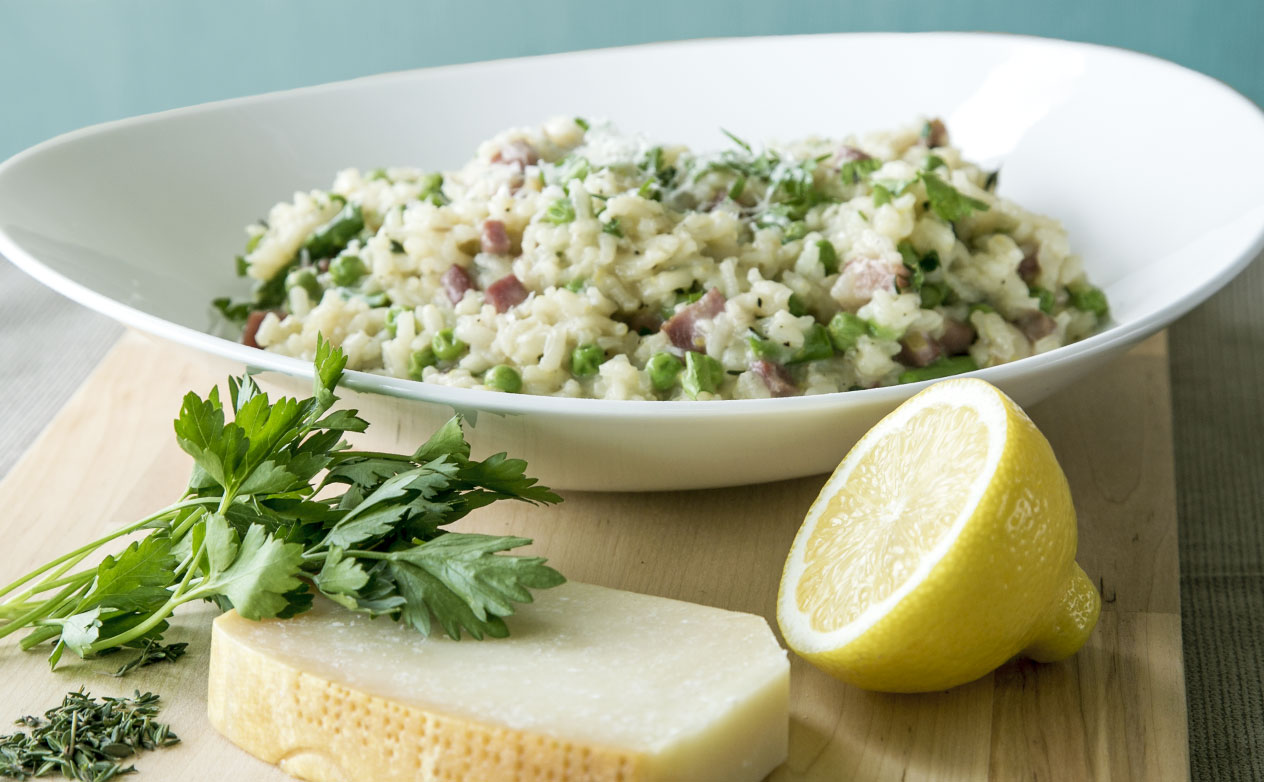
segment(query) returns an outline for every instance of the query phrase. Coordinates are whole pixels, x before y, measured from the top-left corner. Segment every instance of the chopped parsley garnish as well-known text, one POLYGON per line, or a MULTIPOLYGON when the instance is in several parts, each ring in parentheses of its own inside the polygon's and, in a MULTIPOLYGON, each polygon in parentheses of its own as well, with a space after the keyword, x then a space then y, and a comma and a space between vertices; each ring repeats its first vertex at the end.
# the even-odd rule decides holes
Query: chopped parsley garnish
POLYGON ((212 300, 212 305, 226 320, 240 327, 245 323, 252 309, 251 304, 247 302, 233 302, 229 297, 220 297, 212 300))
POLYGON ((587 159, 579 155, 571 154, 558 161, 553 168, 554 174, 553 183, 564 186, 572 180, 584 180, 591 171, 591 165, 587 159))
POLYGON ((590 129, 590 123, 586 119, 579 117, 575 117, 574 121, 576 125, 586 132, 590 129))
POLYGON ((786 363, 791 364, 822 360, 830 358, 834 355, 834 348, 829 331, 825 326, 819 323, 814 323, 804 334, 804 343, 786 363))
POLYGON ((903 194, 916 180, 908 180, 882 179, 872 181, 873 196, 874 206, 880 206, 889 203, 895 198, 903 194))
POLYGON ((909 241, 905 240, 898 243, 897 248, 901 255, 903 264, 909 271, 909 282, 901 288, 897 285, 897 292, 911 291, 916 292, 921 292, 925 283, 925 274, 939 268, 940 260, 937 252, 933 250, 925 255, 919 255, 915 249, 909 241))
POLYGON ((624 235, 621 228, 619 218, 614 218, 609 221, 602 223, 602 232, 622 239, 624 235))
POLYGON ((661 147, 656 146, 650 149, 638 165, 638 170, 649 177, 641 186, 638 191, 638 195, 644 198, 662 201, 664 193, 670 191, 675 185, 678 173, 676 167, 667 165, 664 158, 664 153, 661 147))
POLYGON ((863 159, 848 161, 841 166, 840 174, 842 181, 846 184, 857 184, 882 167, 885 163, 879 158, 864 158, 863 159))
POLYGON ((945 222, 956 222, 977 211, 986 211, 990 208, 987 203, 962 194, 954 187, 930 172, 923 172, 920 177, 924 183, 931 210, 945 222))
POLYGON ((575 208, 570 198, 566 197, 557 200, 549 206, 542 220, 555 225, 560 225, 569 223, 575 220, 576 216, 575 208))
POLYGON ((809 231, 805 221, 793 221, 783 231, 782 241, 785 243, 798 240, 804 238, 809 231))
POLYGON ((751 145, 726 129, 721 128, 721 132, 737 145, 748 153, 754 154, 751 145))
POLYGON ((946 165, 942 158, 939 155, 931 154, 926 159, 923 166, 923 171, 930 172, 940 167, 945 167, 946 165))

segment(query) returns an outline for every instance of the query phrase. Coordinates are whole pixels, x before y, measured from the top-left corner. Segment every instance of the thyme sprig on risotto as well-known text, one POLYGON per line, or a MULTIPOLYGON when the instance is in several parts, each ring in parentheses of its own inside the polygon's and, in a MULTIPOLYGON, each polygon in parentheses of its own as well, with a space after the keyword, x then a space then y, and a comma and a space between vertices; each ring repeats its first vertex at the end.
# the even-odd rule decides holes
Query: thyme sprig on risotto
POLYGON ((215 387, 205 398, 187 393, 174 425, 178 443, 195 461, 187 488, 175 503, 56 558, 0 590, 0 638, 27 629, 22 649, 52 641, 51 666, 68 650, 84 658, 126 646, 151 651, 176 607, 203 599, 250 619, 287 618, 307 611, 317 592, 353 611, 390 617, 428 635, 433 619, 452 638, 508 635, 504 617, 514 612, 514 603, 531 601, 530 590, 560 585, 565 579, 540 558, 501 555, 530 541, 523 538, 449 532, 441 528, 501 498, 553 504, 561 498, 525 474, 526 463, 500 453, 481 461, 473 461, 458 418, 453 418, 414 452, 401 454, 349 450, 343 434, 364 431, 369 425, 352 410, 331 410, 346 361, 343 352, 320 339, 316 353, 313 396, 303 400, 285 397, 271 401, 248 376, 229 378, 226 404, 215 387), (107 543, 136 532, 145 535, 93 567, 73 569, 107 543))

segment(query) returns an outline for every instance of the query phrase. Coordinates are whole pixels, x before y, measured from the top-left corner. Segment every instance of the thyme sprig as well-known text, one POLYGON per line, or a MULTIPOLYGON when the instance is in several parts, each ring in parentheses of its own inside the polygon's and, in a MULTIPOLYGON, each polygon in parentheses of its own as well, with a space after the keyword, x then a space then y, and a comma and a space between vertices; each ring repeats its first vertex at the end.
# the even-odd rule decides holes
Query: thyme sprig
POLYGON ((134 765, 125 766, 120 762, 144 750, 153 750, 180 742, 168 725, 157 721, 159 695, 136 692, 133 698, 104 697, 99 701, 81 688, 66 695, 61 705, 45 712, 43 717, 25 716, 15 722, 28 730, 0 736, 0 776, 22 780, 58 773, 67 778, 87 782, 104 782, 135 771, 134 765))

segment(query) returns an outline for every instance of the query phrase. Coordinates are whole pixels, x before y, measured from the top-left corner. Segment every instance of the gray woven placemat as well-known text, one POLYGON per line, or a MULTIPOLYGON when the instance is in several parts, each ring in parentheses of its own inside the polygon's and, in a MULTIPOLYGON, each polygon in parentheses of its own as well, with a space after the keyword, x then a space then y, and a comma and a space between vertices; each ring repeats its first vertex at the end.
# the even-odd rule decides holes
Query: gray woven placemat
POLYGON ((108 349, 122 333, 122 328, 108 319, 76 304, 44 287, 0 257, 0 398, 5 402, 0 407, 0 478, 5 474, 100 361, 108 349))
MULTIPOLYGON (((1256 750, 1264 741, 1264 635, 1258 630, 1264 616, 1264 451, 1260 447, 1264 416, 1264 263, 1256 263, 1228 288, 1170 329, 1170 343, 1176 470, 1179 505, 1183 635, 1189 715, 1191 767, 1193 780, 1264 779, 1264 757, 1256 750)), ((121 327, 47 290, 6 262, 0 262, 0 400, 0 478, 4 475, 121 334, 121 327)))
POLYGON ((1264 661, 1264 522, 1264 294, 1264 262, 1258 261, 1218 295, 1172 327, 1169 340, 1180 544, 1182 619, 1191 748, 1191 771, 1193 780, 1264 780, 1264 661))

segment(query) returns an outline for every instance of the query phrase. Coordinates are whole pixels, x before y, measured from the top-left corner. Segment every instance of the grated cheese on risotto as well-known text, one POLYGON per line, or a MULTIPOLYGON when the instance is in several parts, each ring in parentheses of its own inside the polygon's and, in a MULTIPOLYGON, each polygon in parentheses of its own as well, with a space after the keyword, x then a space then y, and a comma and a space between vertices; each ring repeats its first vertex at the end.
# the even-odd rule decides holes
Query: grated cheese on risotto
POLYGON ((329 191, 297 193, 247 230, 249 240, 238 270, 257 281, 255 300, 241 305, 217 299, 219 310, 244 325, 243 342, 277 353, 311 359, 319 334, 346 350, 349 368, 444 385, 556 396, 641 400, 753 398, 839 392, 943 377, 1051 350, 1094 332, 1108 316, 1105 296, 1089 284, 1060 224, 995 195, 996 176, 962 159, 939 120, 840 141, 816 138, 758 148, 731 134, 729 149, 705 154, 620 133, 608 124, 559 117, 538 128, 509 130, 484 143, 463 169, 442 174, 407 168, 341 171, 329 191))

